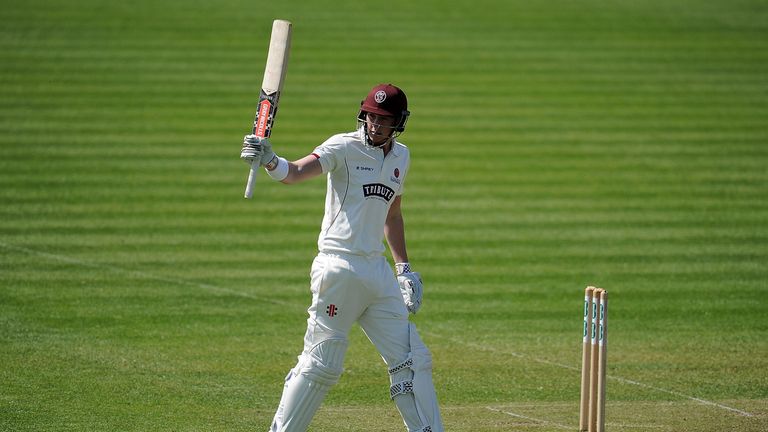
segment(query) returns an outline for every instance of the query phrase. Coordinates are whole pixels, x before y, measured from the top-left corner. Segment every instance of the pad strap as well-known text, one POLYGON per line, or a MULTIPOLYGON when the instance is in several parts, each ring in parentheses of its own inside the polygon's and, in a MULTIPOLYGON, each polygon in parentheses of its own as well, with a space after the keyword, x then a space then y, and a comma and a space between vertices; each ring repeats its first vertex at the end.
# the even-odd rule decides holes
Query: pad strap
POLYGON ((408 380, 400 382, 393 384, 390 388, 390 399, 394 400, 395 397, 401 395, 409 393, 413 393, 413 380, 408 380))
POLYGON ((405 361, 389 369, 388 370, 389 375, 393 375, 398 372, 406 368, 408 368, 412 369, 413 363, 413 359, 410 355, 405 361))

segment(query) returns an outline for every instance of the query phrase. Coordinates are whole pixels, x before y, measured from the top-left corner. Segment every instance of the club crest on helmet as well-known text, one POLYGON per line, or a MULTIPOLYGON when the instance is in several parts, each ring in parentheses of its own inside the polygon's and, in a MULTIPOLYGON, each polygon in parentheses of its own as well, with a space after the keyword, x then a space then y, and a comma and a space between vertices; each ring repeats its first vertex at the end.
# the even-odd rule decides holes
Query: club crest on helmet
POLYGON ((386 92, 384 90, 380 90, 375 93, 374 98, 375 102, 380 104, 386 100, 386 96, 387 96, 386 92))

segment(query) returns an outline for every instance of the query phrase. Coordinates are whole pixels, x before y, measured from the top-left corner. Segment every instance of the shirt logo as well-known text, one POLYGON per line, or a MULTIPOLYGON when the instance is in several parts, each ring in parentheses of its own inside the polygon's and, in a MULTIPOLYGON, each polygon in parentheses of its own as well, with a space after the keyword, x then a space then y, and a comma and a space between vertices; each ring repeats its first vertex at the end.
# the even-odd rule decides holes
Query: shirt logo
POLYGON ((339 311, 335 304, 330 304, 326 309, 328 316, 332 318, 337 315, 339 311))
POLYGON ((395 194, 394 190, 385 185, 378 183, 374 184, 369 184, 363 185, 363 193, 366 198, 372 196, 381 198, 388 202, 393 198, 395 194))
POLYGON ((397 184, 401 184, 401 180, 399 179, 400 173, 399 169, 397 168, 395 168, 392 176, 390 176, 390 181, 397 184))
POLYGON ((356 166, 356 170, 359 171, 373 172, 374 170, 374 168, 365 166, 356 166))

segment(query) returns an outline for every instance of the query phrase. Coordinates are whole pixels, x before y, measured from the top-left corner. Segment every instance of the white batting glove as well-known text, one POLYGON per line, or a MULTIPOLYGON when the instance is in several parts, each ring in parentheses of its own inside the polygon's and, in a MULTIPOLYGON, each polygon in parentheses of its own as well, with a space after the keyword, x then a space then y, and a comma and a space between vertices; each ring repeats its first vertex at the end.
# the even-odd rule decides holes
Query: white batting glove
POLYGON ((243 145, 240 158, 250 165, 258 161, 261 166, 265 165, 273 160, 276 156, 268 139, 259 137, 255 135, 251 134, 244 137, 243 145))
POLYGON ((413 314, 417 313, 421 306, 423 297, 423 284, 419 273, 411 271, 409 263, 396 263, 396 268, 398 284, 406 306, 409 312, 413 314))

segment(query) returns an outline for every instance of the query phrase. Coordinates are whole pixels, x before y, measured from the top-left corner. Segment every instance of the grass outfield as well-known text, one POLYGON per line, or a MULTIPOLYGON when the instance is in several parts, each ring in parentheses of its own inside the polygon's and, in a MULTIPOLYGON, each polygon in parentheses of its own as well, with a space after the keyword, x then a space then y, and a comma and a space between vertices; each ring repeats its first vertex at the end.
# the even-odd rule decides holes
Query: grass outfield
MULTIPOLYGON (((308 274, 323 208, 324 180, 286 188, 261 175, 253 201, 241 198, 248 169, 238 158, 239 144, 253 117, 273 17, 294 22, 293 49, 273 142, 280 155, 300 158, 331 134, 353 128, 358 102, 374 83, 393 82, 407 90, 412 116, 402 140, 412 148, 413 162, 403 203, 411 261, 426 280, 425 306, 414 319, 434 356, 436 383, 448 431, 554 431, 578 429, 582 288, 593 283, 611 291, 607 424, 611 431, 763 431, 768 429, 768 61, 768 7, 756 0, 602 1, 396 1, 377 4, 355 1, 33 1, 3 3, 0 17, 0 431, 210 431, 267 430, 285 377, 300 350, 308 302, 308 274)), ((404 431, 389 394, 385 367, 360 330, 353 330, 344 374, 315 419, 311 431, 404 431)))

